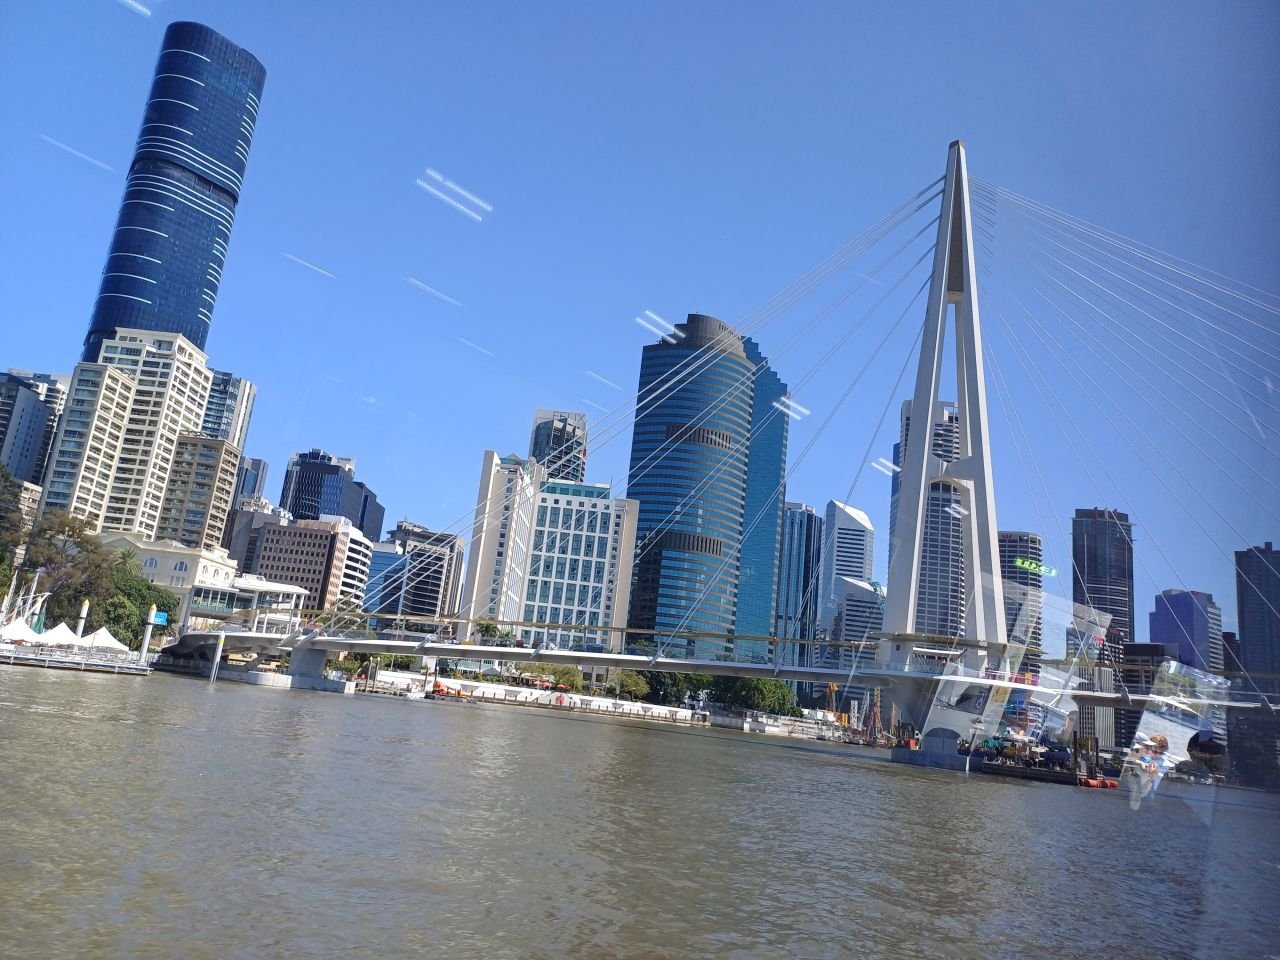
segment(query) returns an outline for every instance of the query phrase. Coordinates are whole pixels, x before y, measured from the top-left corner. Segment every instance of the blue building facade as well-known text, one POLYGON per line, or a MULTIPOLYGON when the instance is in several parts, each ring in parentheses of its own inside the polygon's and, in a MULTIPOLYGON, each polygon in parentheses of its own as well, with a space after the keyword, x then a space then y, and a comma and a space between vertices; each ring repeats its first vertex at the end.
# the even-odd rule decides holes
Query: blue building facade
POLYGON ((206 26, 178 21, 167 28, 162 45, 83 352, 83 361, 97 361, 99 343, 120 327, 179 333, 204 351, 265 81, 265 67, 250 54, 206 26))
POLYGON ((761 662, 769 660, 769 643, 774 627, 784 504, 787 445, 791 415, 782 403, 788 392, 787 386, 771 368, 753 339, 743 338, 743 350, 756 372, 752 400, 752 418, 749 439, 743 534, 739 562, 739 594, 735 620, 734 659, 761 662))
MULTIPOLYGON (((759 352, 726 324, 711 316, 692 314, 670 336, 643 348, 627 497, 639 501, 636 552, 628 625, 641 633, 632 636, 632 643, 656 644, 673 655, 706 658, 738 655, 733 640, 738 626, 741 562, 748 496, 758 501, 757 515, 768 508, 764 480, 751 486, 748 475, 753 456, 752 431, 757 390, 752 378, 759 352)), ((762 636, 771 629, 774 580, 768 582, 762 636)), ((765 466, 764 443, 756 463, 776 486, 777 476, 765 466)), ((776 572, 778 525, 772 524, 773 568, 776 572)), ((785 421, 781 445, 773 432, 767 435, 785 456, 785 421)), ((753 570, 753 584, 764 582, 753 570)))
POLYGON ((813 645, 805 643, 788 643, 788 641, 810 641, 817 638, 819 600, 819 577, 821 566, 825 520, 811 506, 800 503, 786 503, 784 507, 775 604, 775 623, 773 634, 779 642, 779 661, 796 666, 813 666, 813 645))
POLYGON ((292 455, 286 470, 279 505, 296 519, 318 519, 323 515, 343 516, 355 524, 368 539, 378 543, 381 539, 385 511, 373 492, 362 482, 354 480, 355 463, 351 459, 334 457, 318 449, 292 455))
POLYGON ((1149 616, 1149 643, 1176 647, 1178 661, 1197 669, 1221 672, 1224 668, 1224 655, 1221 611, 1211 595, 1204 592, 1170 589, 1156 596, 1153 609, 1149 616))

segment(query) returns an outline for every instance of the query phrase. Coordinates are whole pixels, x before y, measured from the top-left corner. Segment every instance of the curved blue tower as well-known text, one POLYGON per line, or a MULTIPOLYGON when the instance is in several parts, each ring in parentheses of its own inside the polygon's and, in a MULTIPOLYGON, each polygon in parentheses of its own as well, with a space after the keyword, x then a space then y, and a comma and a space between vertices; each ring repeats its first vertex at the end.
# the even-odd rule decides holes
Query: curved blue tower
POLYGON ((265 68, 256 58, 205 25, 177 21, 167 28, 146 107, 82 356, 85 361, 97 361, 98 344, 122 327, 182 334, 203 351, 210 326, 265 79, 265 68))
POLYGON ((739 551, 743 535, 753 403, 752 362, 737 332, 711 316, 691 314, 667 339, 643 347, 627 497, 639 501, 635 568, 628 625, 669 650, 671 654, 710 658, 731 653, 739 590, 739 551), (706 639, 671 639, 676 631, 706 633, 706 639))

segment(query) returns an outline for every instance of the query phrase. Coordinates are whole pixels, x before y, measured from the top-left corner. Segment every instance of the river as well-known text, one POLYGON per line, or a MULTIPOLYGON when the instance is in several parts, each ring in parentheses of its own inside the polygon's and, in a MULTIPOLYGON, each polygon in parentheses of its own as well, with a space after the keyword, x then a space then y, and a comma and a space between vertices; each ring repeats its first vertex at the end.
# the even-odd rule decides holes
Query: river
POLYGON ((30 958, 476 957, 721 958, 1266 957, 1279 954, 1280 824, 1273 815, 1221 803, 1195 812, 1173 799, 1131 812, 1120 794, 914 769, 825 750, 818 744, 491 705, 458 705, 288 692, 162 676, 139 679, 0 667, 0 878, 4 895, 0 956, 30 958))

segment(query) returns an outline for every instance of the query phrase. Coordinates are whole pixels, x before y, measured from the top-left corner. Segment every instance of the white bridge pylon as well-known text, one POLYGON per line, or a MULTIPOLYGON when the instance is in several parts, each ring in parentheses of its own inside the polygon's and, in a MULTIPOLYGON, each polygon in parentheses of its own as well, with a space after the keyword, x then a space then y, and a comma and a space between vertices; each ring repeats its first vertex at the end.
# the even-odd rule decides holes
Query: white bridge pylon
MULTIPOLYGON (((995 669, 1008 677, 1021 658, 1021 646, 1010 660, 998 556, 997 525, 989 439, 983 353, 965 145, 958 140, 950 145, 927 309, 901 472, 893 557, 889 572, 880 663, 908 672, 926 669, 978 679, 995 669), (918 620, 922 549, 929 490, 936 482, 950 486, 959 496, 963 543, 964 590, 968 599, 962 637, 929 637, 918 620), (949 463, 934 454, 935 419, 949 316, 954 325, 959 456, 949 463)), ((1008 688, 952 681, 928 684, 929 692, 905 698, 904 711, 925 732, 942 727, 965 736, 979 717, 993 733, 1008 696, 1008 688)), ((895 685, 895 692, 906 693, 919 685, 895 685)))

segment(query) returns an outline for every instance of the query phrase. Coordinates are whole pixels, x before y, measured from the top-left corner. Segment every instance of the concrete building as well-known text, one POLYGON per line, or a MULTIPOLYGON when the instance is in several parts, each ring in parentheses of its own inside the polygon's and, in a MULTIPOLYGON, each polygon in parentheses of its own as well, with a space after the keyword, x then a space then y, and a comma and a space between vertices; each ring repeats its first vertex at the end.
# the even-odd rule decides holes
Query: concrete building
POLYGON ((245 628, 258 632, 279 631, 288 633, 290 627, 296 628, 301 622, 300 611, 305 610, 308 591, 296 585, 269 581, 255 575, 240 575, 234 577, 229 585, 195 585, 191 591, 189 624, 192 629, 207 629, 244 611, 256 611, 251 621, 245 623, 245 628))
POLYGON ((375 549, 392 545, 403 559, 385 566, 376 595, 372 589, 366 594, 366 609, 382 613, 439 618, 455 616, 461 607, 464 565, 464 539, 459 535, 434 531, 402 519, 388 535, 389 544, 375 544, 375 549))
MULTIPOLYGON (((969 587, 965 575, 964 530, 964 495, 959 487, 944 481, 929 483, 924 505, 914 628, 918 633, 956 637, 963 636, 969 587)), ((944 463, 955 462, 960 454, 959 411, 955 402, 936 401, 932 412, 934 425, 931 453, 944 463)), ((897 523, 904 452, 907 448, 912 416, 912 401, 905 401, 901 409, 900 440, 894 447, 894 465, 900 469, 894 473, 891 489, 889 563, 892 569, 897 543, 897 523)))
POLYGON ((842 601, 841 578, 870 582, 873 576, 872 565, 874 553, 874 528, 868 515, 863 510, 832 500, 827 503, 823 525, 819 615, 819 625, 831 632, 842 601))
POLYGON ((244 500, 230 516, 224 534, 224 545, 242 573, 255 574, 258 570, 262 530, 265 526, 288 525, 293 521, 292 515, 265 500, 244 500))
POLYGON ((42 485, 59 418, 64 408, 70 376, 41 374, 11 368, 6 374, 0 374, 0 463, 20 482, 42 485))
POLYGON ((620 653, 624 647, 638 506, 634 500, 611 497, 609 486, 546 480, 537 494, 528 561, 523 570, 512 563, 507 568, 523 599, 522 620, 539 626, 521 626, 517 635, 520 642, 554 648, 601 648, 620 653))
POLYGON ((257 389, 252 382, 224 371, 210 370, 212 378, 209 396, 200 432, 208 436, 224 440, 243 452, 245 446, 257 389))
POLYGON ((265 579, 305 587, 308 591, 307 608, 311 610, 330 610, 341 600, 362 602, 367 584, 373 545, 347 517, 326 515, 315 520, 300 520, 290 525, 268 524, 261 527, 256 572, 265 579))
POLYGON ((177 595, 181 601, 180 613, 174 618, 174 627, 186 624, 191 614, 192 591, 198 588, 230 590, 237 573, 235 565, 225 550, 193 548, 174 541, 149 539, 139 534, 107 531, 99 537, 103 546, 112 551, 131 550, 136 555, 141 575, 149 581, 177 595))
POLYGON ((101 530, 117 464, 120 459, 134 397, 136 382, 128 373, 109 364, 80 363, 72 376, 68 402, 54 441, 40 505, 40 513, 59 510, 87 519, 95 530, 101 530))
POLYGON ((587 452, 587 415, 579 412, 538 409, 535 413, 530 442, 529 457, 538 461, 546 471, 548 478, 580 483, 585 481, 587 452))
POLYGON ((323 515, 343 516, 352 521, 370 542, 381 540, 385 512, 374 493, 363 483, 355 480, 355 459, 333 456, 322 450, 314 448, 308 451, 296 453, 291 457, 285 473, 279 505, 298 519, 317 519, 323 515))
POLYGON ((461 624, 461 636, 464 641, 470 637, 475 621, 485 619, 503 623, 520 621, 524 606, 524 578, 529 567, 535 516, 534 505, 546 476, 544 468, 536 461, 522 459, 515 455, 500 456, 494 451, 486 451, 483 456, 460 615, 469 622, 461 624))
POLYGON ((1224 670, 1225 661, 1221 609, 1214 601, 1212 595, 1198 591, 1169 589, 1156 596, 1153 609, 1149 616, 1149 640, 1151 644, 1171 646, 1176 650, 1175 659, 1197 669, 1220 673, 1224 670))
POLYGON ((55 440, 54 467, 46 500, 54 506, 94 520, 99 529, 138 533, 152 539, 158 532, 162 505, 179 436, 199 430, 211 380, 204 355, 183 337, 142 330, 121 329, 112 337, 99 340, 99 363, 78 365, 66 416, 55 440), (128 398, 127 420, 120 440, 86 434, 84 415, 104 402, 117 404, 128 398), (97 369, 106 365, 130 379, 130 390, 104 391, 97 369), (109 488, 104 492, 97 483, 101 472, 110 472, 109 488), (88 469, 77 469, 87 460, 91 462, 88 469), (84 482, 92 477, 92 488, 84 482))
POLYGON ((232 500, 240 451, 228 441, 199 434, 183 434, 178 439, 163 502, 157 533, 157 538, 175 540, 188 546, 212 549, 221 547, 232 506, 232 500))
MULTIPOLYGON (((1034 682, 1038 676, 1042 654, 1043 578, 1049 570, 1043 562, 1042 540, 1038 534, 1022 531, 997 531, 997 543, 1005 613, 1006 636, 1011 644, 1019 644, 1024 647, 1017 674, 1025 681, 1034 682)), ((1030 698, 1024 689, 1010 692, 1004 716, 1011 723, 1024 728, 1037 723, 1040 718, 1029 713, 1030 698)))

